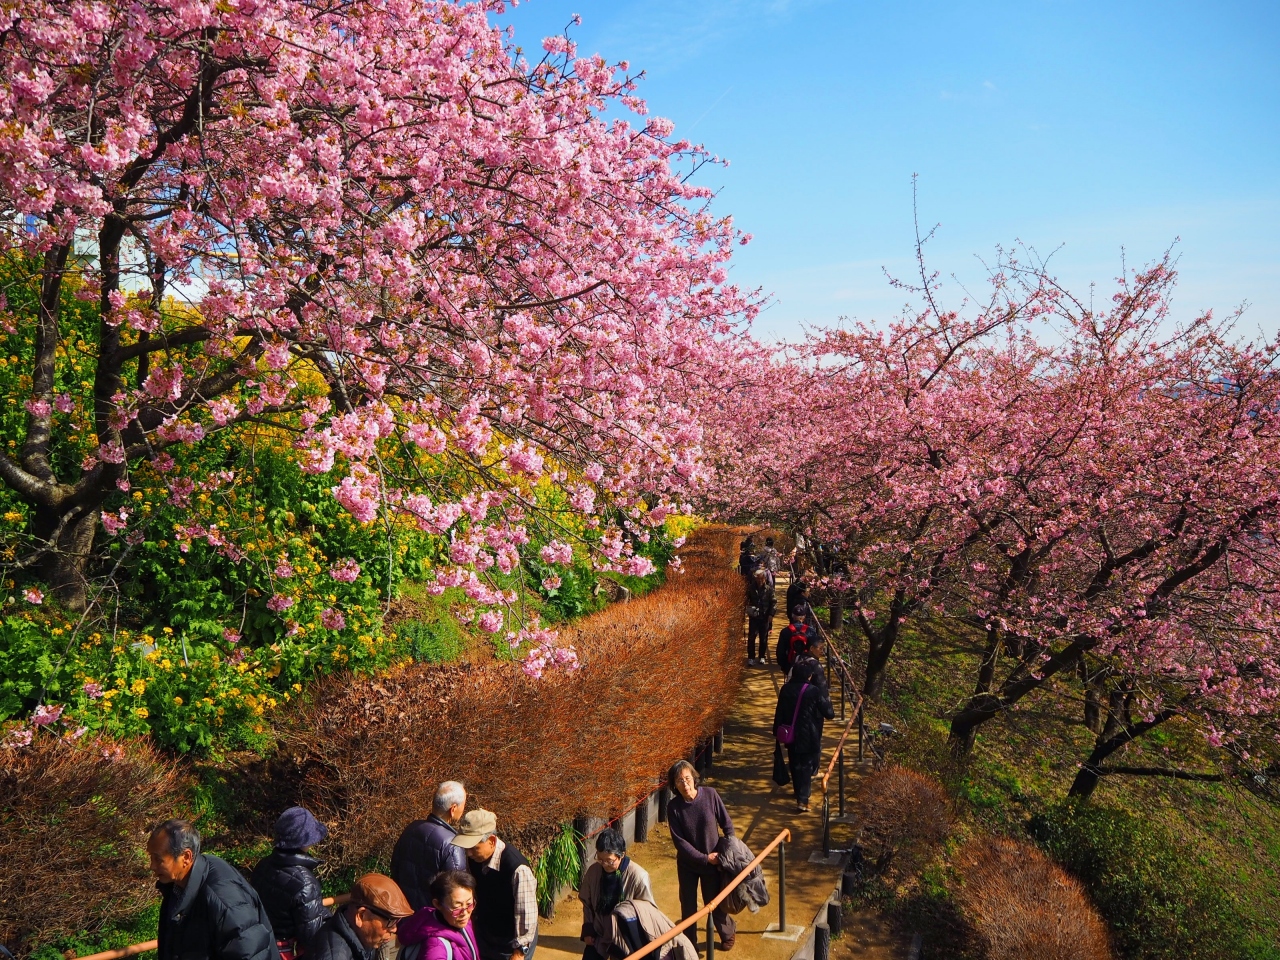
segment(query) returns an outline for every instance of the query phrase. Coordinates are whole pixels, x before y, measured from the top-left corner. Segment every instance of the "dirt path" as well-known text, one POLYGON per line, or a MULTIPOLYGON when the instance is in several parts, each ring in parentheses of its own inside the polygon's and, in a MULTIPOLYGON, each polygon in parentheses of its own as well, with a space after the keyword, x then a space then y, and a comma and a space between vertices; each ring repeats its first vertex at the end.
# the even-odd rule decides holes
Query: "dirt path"
MULTIPOLYGON (((776 937, 778 914, 778 857, 771 856, 764 869, 772 901, 757 914, 738 914, 738 938, 732 956, 764 960, 789 960, 798 950, 801 931, 811 923, 839 883, 839 865, 810 861, 822 857, 822 827, 820 786, 816 777, 811 812, 797 815, 791 787, 779 788, 771 780, 773 744, 772 721, 781 677, 770 659, 770 668, 749 667, 734 709, 724 728, 724 748, 705 781, 722 794, 740 838, 755 851, 764 848, 784 827, 792 831, 792 841, 786 845, 786 883, 787 939, 776 937)), ((651 829, 648 843, 634 845, 628 853, 650 873, 657 904, 673 920, 679 917, 674 851, 665 823, 651 829)), ((560 903, 554 920, 541 922, 536 960, 578 960, 584 949, 580 940, 581 906, 574 894, 560 903)), ((779 581, 779 612, 771 635, 770 650, 785 622, 785 577, 779 581)), ((826 727, 824 767, 842 731, 839 719, 826 727)), ((833 846, 847 846, 850 827, 838 824, 833 827, 833 846)), ((877 939, 871 931, 864 937, 851 929, 842 942, 877 939)), ((705 948, 705 925, 696 938, 700 954, 705 948)), ((891 958, 894 953, 864 953, 857 956, 891 958)))

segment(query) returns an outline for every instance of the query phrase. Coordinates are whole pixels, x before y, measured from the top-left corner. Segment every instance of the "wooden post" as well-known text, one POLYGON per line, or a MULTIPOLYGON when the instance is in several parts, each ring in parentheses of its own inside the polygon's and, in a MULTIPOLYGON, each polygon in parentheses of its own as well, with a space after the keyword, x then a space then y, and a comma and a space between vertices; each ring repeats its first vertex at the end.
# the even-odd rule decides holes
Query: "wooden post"
POLYGON ((815 926, 814 953, 814 960, 829 960, 830 950, 830 930, 827 924, 820 923, 815 926))
POLYGON ((840 937, 842 932, 842 901, 838 899, 828 903, 827 910, 827 923, 832 937, 840 937))
POLYGON ((830 612, 829 629, 833 631, 838 630, 842 627, 843 619, 843 603, 837 600, 833 600, 830 605, 830 612))
POLYGON ((658 790, 658 803, 657 822, 662 823, 667 822, 667 810, 668 804, 671 794, 669 788, 664 785, 658 790))
POLYGON ((649 826, 649 813, 650 799, 646 796, 635 809, 634 836, 635 843, 642 843, 647 841, 649 826))

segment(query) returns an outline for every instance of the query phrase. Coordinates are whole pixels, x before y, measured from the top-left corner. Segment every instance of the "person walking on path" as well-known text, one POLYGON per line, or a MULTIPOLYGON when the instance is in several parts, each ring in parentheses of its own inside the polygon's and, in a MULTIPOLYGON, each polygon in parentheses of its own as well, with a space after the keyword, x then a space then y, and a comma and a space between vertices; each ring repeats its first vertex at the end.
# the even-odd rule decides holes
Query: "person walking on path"
POLYGON ((170 819, 152 830, 146 847, 150 865, 162 897, 158 930, 157 960, 279 960, 280 956, 271 924, 256 892, 236 869, 216 856, 200 853, 201 837, 192 824, 184 820, 170 819))
POLYGON ((795 660, 800 656, 807 653, 809 641, 818 634, 805 621, 803 609, 798 607, 791 611, 789 624, 780 631, 775 653, 775 659, 784 677, 789 673, 795 660))
POLYGON ((774 538, 770 537, 766 537, 765 546, 760 555, 760 562, 769 572, 772 577, 776 579, 781 566, 780 556, 774 545, 774 538))
POLYGON ((810 633, 808 640, 807 649, 798 654, 792 662, 790 676, 802 675, 812 684, 819 687, 828 700, 830 696, 827 675, 822 661, 825 651, 825 640, 819 633, 810 633))
POLYGON ((412 951, 415 946, 422 945, 416 960, 480 960, 480 953, 471 919, 476 906, 474 878, 467 871, 447 870, 438 873, 432 881, 428 891, 431 902, 399 925, 397 936, 403 948, 412 951))
POLYGON ((476 882, 475 893, 477 905, 473 918, 481 960, 533 960, 537 939, 538 912, 536 894, 536 880, 527 860, 517 849, 498 838, 496 816, 490 811, 478 809, 465 814, 452 843, 464 849, 469 862, 468 869, 476 882))
POLYGON ((382 948, 394 940, 400 922, 414 913, 399 887, 386 875, 371 873, 360 877, 351 888, 348 902, 327 920, 313 939, 309 949, 308 960, 372 960, 382 948))
POLYGON ((747 590, 748 635, 747 642, 747 665, 765 665, 768 652, 768 639, 776 606, 776 599, 773 580, 766 569, 757 566, 747 590), (759 655, 757 659, 757 638, 759 642, 759 655))
POLYGON ((754 541, 750 536, 741 541, 738 568, 738 572, 748 584, 758 564, 758 558, 754 551, 754 541))
POLYGON ((792 726, 792 737, 786 748, 790 776, 799 812, 808 812, 811 792, 811 782, 820 765, 824 720, 834 719, 834 711, 822 673, 820 659, 823 643, 820 637, 812 636, 807 653, 796 661, 788 679, 780 690, 774 720, 775 738, 779 738, 780 726, 792 726))
MULTIPOLYGON (((713 788, 699 785, 696 769, 687 761, 681 760, 674 764, 668 772, 668 786, 674 794, 668 805, 668 827, 676 849, 678 886, 682 921, 697 912, 699 886, 704 904, 709 903, 721 891, 722 883, 716 851, 722 829, 724 836, 734 836, 734 827, 721 797, 713 788)), ((720 938, 722 950, 732 950, 736 936, 736 923, 724 910, 718 908, 712 912, 712 921, 720 938)))
POLYGON ((324 904, 320 884, 314 872, 321 862, 308 854, 308 849, 327 838, 329 830, 305 807, 293 806, 281 813, 273 828, 273 852, 259 861, 252 873, 250 882, 260 897, 284 960, 306 953, 307 945, 331 914, 324 904))
POLYGON ((806 621, 813 625, 817 622, 812 610, 810 600, 810 586, 805 576, 801 577, 792 581, 788 586, 786 594, 786 611, 789 621, 793 612, 798 608, 803 610, 806 621))
POLYGON ((432 812, 427 818, 413 821, 404 830, 396 844, 391 857, 390 874, 416 912, 430 904, 430 884, 437 873, 447 870, 467 872, 467 859, 463 850, 451 842, 456 833, 455 827, 465 811, 467 796, 463 783, 447 780, 438 786, 433 798, 432 812))
POLYGON ((611 915, 615 907, 625 900, 654 901, 648 873, 626 855, 626 840, 617 829, 607 828, 597 836, 595 861, 587 867, 579 893, 583 914, 581 938, 586 944, 582 960, 607 960, 612 942, 613 921, 611 915))

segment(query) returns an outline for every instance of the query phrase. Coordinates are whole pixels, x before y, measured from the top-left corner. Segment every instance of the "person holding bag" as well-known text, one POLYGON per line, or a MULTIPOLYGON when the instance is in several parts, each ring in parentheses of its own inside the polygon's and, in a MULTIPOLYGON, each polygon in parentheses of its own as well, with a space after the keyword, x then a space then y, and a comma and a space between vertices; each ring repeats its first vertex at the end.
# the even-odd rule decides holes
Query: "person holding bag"
POLYGON ((820 765, 823 730, 825 720, 834 718, 834 709, 822 678, 821 656, 823 651, 823 640, 813 634, 809 639, 807 655, 797 659, 787 680, 780 691, 774 719, 775 751, 775 781, 784 786, 786 780, 779 777, 788 774, 792 783, 799 812, 808 812, 812 778, 820 765), (788 769, 780 769, 782 746, 786 747, 788 769))

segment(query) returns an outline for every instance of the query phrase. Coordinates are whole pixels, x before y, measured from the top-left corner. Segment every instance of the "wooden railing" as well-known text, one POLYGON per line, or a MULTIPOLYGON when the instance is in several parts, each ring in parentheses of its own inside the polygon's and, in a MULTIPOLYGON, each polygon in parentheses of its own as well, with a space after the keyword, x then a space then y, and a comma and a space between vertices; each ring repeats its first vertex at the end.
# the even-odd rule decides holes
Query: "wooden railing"
POLYGON ((714 960, 714 940, 710 915, 736 887, 746 880, 751 873, 770 854, 777 848, 779 855, 778 902, 779 906, 779 931, 785 932, 785 842, 791 839, 790 831, 784 828, 731 882, 723 887, 718 895, 694 914, 683 920, 662 936, 627 956, 624 960, 639 960, 650 955, 688 929, 695 926, 702 918, 707 917, 707 960, 714 960))

